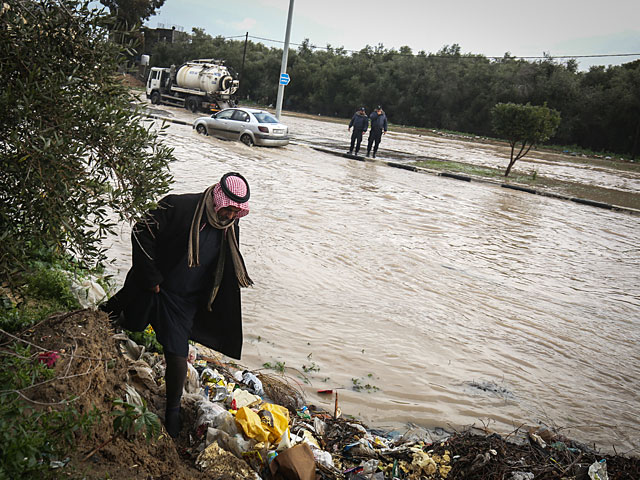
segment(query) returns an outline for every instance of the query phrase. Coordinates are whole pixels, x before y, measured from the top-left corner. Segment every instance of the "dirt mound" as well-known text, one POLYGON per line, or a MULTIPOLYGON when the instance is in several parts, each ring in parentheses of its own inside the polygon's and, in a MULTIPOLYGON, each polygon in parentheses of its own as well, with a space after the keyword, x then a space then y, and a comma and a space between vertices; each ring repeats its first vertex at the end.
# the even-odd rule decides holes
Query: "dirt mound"
MULTIPOLYGON (((112 412, 114 399, 125 399, 125 385, 128 379, 134 384, 130 362, 119 351, 106 315, 101 313, 85 310, 52 317, 24 333, 21 337, 46 350, 60 352, 60 357, 54 366, 58 379, 29 391, 29 397, 44 408, 55 408, 60 405, 71 404, 81 413, 86 413, 95 408, 103 412, 112 412)), ((183 458, 178 452, 179 446, 164 432, 158 440, 148 443, 141 437, 132 441, 120 438, 104 446, 88 460, 83 459, 89 451, 105 442, 113 435, 112 416, 105 413, 89 438, 85 438, 63 471, 89 479, 95 478, 142 479, 176 479, 211 478, 193 467, 191 461, 183 458)), ((139 393, 146 399, 150 409, 163 418, 161 399, 150 390, 138 389, 139 393)))
POLYGON ((145 86, 144 81, 135 76, 134 76, 130 74, 123 74, 122 79, 122 83, 127 86, 132 87, 139 87, 143 88, 145 86))

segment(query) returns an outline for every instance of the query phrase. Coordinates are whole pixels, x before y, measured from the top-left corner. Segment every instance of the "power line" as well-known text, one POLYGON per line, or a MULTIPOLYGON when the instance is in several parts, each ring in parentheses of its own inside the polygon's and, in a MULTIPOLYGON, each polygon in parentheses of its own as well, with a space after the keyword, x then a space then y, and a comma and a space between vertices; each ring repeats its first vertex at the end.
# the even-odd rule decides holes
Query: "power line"
MULTIPOLYGON (((559 55, 537 56, 486 56, 478 54, 472 54, 475 56, 480 56, 488 59, 497 60, 501 60, 506 58, 513 59, 545 59, 549 58, 560 59, 591 58, 622 57, 640 56, 640 53, 616 53, 612 54, 600 54, 578 55, 559 55)), ((290 42, 290 45, 297 46, 306 46, 311 49, 331 50, 333 47, 321 47, 309 44, 302 44, 290 42)), ((420 54, 410 54, 394 51, 389 51, 384 54, 392 55, 412 57, 420 56, 420 54)), ((261 37, 249 35, 248 38, 283 44, 283 41, 261 37)), ((428 53, 428 57, 445 58, 451 58, 451 55, 441 55, 428 53)), ((363 50, 353 50, 338 48, 341 50, 350 53, 359 53, 363 50)), ((238 37, 224 37, 225 39, 238 38, 238 37)), ((241 35, 240 37, 246 37, 246 35, 241 35)), ((466 58, 462 56, 461 58, 466 58)))

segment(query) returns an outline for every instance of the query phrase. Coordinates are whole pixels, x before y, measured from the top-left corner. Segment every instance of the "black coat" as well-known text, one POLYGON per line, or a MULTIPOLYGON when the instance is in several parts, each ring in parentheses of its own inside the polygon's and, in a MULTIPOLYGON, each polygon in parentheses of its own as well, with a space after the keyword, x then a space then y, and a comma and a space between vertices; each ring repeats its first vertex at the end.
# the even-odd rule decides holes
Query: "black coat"
POLYGON ((352 127, 354 128, 354 132, 363 131, 361 132, 366 132, 368 127, 369 121, 368 117, 364 114, 359 111, 354 114, 349 124, 349 128, 352 127))
MULTIPOLYGON (((156 285, 162 286, 163 278, 184 258, 187 251, 190 226, 197 204, 203 193, 194 194, 170 195, 159 201, 159 208, 150 212, 144 221, 137 223, 132 234, 132 248, 133 264, 127 275, 123 288, 114 295, 103 309, 112 312, 124 311, 125 317, 124 328, 132 330, 143 330, 149 322, 144 313, 128 319, 126 311, 145 312, 144 298, 149 298, 148 292, 156 285)), ((190 339, 223 353, 233 358, 240 359, 242 346, 242 330, 240 292, 228 245, 222 283, 212 306, 212 311, 206 310, 206 299, 203 299, 195 317, 190 339)), ((239 229, 237 219, 235 224, 236 236, 239 240, 239 229)))
POLYGON ((387 131, 388 125, 386 114, 383 111, 379 114, 375 111, 370 114, 371 124, 371 128, 372 132, 378 132, 387 131))

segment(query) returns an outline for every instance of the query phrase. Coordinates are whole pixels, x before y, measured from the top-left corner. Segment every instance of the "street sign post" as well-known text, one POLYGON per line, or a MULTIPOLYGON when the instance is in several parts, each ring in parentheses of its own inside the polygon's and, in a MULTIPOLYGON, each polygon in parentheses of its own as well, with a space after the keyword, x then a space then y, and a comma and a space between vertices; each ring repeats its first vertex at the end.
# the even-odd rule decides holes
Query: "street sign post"
POLYGON ((284 86, 289 83, 289 78, 286 72, 288 57, 289 44, 291 27, 293 12, 294 0, 289 0, 289 8, 283 53, 280 72, 281 74, 278 90, 276 104, 276 117, 279 121, 281 113, 284 94, 284 86), (286 75, 285 83, 283 83, 283 75, 286 75))
POLYGON ((290 77, 289 74, 285 73, 281 73, 280 76, 280 80, 279 84, 282 85, 288 85, 290 81, 290 77))

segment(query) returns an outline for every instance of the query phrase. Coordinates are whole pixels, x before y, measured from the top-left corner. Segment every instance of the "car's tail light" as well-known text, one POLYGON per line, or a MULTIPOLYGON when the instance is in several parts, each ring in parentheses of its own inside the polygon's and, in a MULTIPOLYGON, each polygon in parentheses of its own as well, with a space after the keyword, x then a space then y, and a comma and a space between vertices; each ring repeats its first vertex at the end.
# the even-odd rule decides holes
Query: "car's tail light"
POLYGON ((265 133, 269 133, 269 131, 267 127, 263 126, 258 126, 259 131, 265 133))

